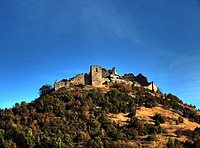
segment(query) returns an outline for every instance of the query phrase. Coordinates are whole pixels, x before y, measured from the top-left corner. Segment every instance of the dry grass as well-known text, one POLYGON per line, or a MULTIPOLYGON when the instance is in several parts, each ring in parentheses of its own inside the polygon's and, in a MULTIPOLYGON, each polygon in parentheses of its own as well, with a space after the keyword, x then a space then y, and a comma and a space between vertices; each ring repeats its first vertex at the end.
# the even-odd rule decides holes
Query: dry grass
POLYGON ((117 114, 113 114, 109 113, 107 116, 109 120, 110 120, 115 123, 119 124, 119 126, 123 126, 123 125, 127 124, 127 123, 130 119, 131 118, 127 117, 128 113, 127 114, 121 113, 117 114))
MULTIPOLYGON (((138 119, 142 120, 147 123, 152 124, 154 124, 154 121, 150 118, 153 116, 157 113, 162 115, 165 119, 165 123, 161 124, 161 126, 164 130, 165 132, 161 134, 157 134, 156 136, 156 140, 150 143, 146 144, 147 147, 158 147, 160 148, 165 147, 167 142, 169 138, 175 139, 175 138, 181 141, 191 140, 192 135, 192 131, 197 127, 200 127, 200 125, 194 122, 192 122, 185 118, 183 119, 183 123, 181 123, 178 125, 176 125, 176 120, 181 116, 173 111, 172 109, 166 110, 167 109, 163 109, 161 105, 153 108, 148 108, 142 107, 136 111, 136 115, 138 118, 138 119)), ((118 113, 120 114, 108 114, 108 119, 112 121, 112 122, 119 123, 120 126, 126 125, 130 118, 126 116, 129 114, 118 113)), ((141 136, 140 139, 142 139, 146 138, 146 136, 141 136)))
MULTIPOLYGON (((115 144, 119 146, 120 145, 124 145, 123 146, 123 148, 125 147, 138 148, 138 143, 137 142, 129 141, 129 142, 118 140, 120 141, 115 142, 115 144)), ((122 146, 121 146, 121 147, 122 147, 122 146)))
POLYGON ((180 117, 181 117, 180 115, 174 112, 173 111, 172 109, 168 110, 163 109, 160 105, 160 107, 149 108, 141 107, 138 111, 137 109, 136 116, 140 119, 145 121, 148 123, 153 123, 152 119, 150 118, 153 116, 157 113, 162 115, 162 116, 166 118, 166 122, 162 124, 161 123, 161 127, 167 132, 162 134, 157 135, 157 141, 153 142, 152 142, 150 147, 164 147, 164 144, 165 146, 167 142, 169 137, 173 139, 175 139, 175 138, 181 141, 183 141, 190 140, 192 131, 197 127, 200 127, 200 125, 194 122, 189 121, 188 119, 184 118, 183 123, 176 125, 176 120, 180 117))

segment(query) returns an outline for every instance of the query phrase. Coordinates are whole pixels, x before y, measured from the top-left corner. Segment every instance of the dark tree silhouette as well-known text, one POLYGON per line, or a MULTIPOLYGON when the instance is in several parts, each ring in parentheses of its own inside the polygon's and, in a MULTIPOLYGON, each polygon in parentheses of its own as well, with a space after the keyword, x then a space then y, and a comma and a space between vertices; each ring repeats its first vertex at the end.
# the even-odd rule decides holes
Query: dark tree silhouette
POLYGON ((39 93, 41 97, 42 96, 48 93, 52 90, 52 86, 50 85, 44 85, 39 89, 39 93))

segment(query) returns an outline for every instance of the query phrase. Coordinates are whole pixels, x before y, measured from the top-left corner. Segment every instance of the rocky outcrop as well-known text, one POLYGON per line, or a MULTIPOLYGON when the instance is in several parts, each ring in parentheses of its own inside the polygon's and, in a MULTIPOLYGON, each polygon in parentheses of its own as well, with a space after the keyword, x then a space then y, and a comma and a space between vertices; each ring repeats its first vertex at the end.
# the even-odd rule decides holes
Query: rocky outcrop
POLYGON ((135 77, 135 81, 137 81, 140 85, 144 86, 148 86, 150 84, 147 79, 148 78, 144 76, 140 73, 135 77))
POLYGON ((134 82, 135 81, 135 77, 133 73, 128 73, 130 74, 125 74, 121 77, 125 80, 134 82))

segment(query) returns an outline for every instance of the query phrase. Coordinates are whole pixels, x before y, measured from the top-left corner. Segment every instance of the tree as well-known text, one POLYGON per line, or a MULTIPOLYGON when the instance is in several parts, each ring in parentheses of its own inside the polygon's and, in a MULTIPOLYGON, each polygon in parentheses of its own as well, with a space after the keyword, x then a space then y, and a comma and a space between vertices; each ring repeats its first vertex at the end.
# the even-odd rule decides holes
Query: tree
POLYGON ((23 110, 24 111, 28 110, 27 109, 27 103, 24 101, 21 102, 21 107, 23 110))
POLYGON ((172 139, 170 137, 167 144, 167 148, 175 148, 174 145, 174 143, 172 139))
POLYGON ((164 117, 160 116, 162 115, 160 114, 155 113, 157 114, 155 115, 151 118, 155 120, 155 124, 158 120, 159 122, 160 123, 164 123, 165 122, 164 117))
POLYGON ((200 139, 200 128, 195 128, 194 132, 193 133, 193 138, 195 141, 199 141, 200 139))
POLYGON ((2 129, 0 129, 0 147, 4 142, 4 137, 5 131, 2 129))
POLYGON ((72 139, 70 135, 69 134, 65 134, 64 137, 64 142, 67 148, 73 148, 74 146, 73 140, 72 139))
POLYGON ((176 139, 175 139, 174 143, 174 147, 177 148, 183 148, 183 146, 182 146, 180 141, 176 139))
POLYGON ((39 93, 41 97, 42 96, 48 93, 52 90, 52 86, 50 85, 44 85, 39 89, 39 93))
POLYGON ((64 144, 62 140, 59 136, 58 138, 53 138, 53 139, 52 143, 53 147, 58 148, 62 148, 66 147, 65 142, 64 144))

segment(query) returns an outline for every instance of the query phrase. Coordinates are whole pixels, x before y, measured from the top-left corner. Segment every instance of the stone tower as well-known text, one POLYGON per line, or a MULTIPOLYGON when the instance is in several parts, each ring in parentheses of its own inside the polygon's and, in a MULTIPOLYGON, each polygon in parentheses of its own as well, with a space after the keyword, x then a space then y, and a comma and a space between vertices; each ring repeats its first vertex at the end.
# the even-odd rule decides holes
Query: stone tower
POLYGON ((102 67, 100 66, 90 66, 91 81, 92 86, 102 86, 102 67))

